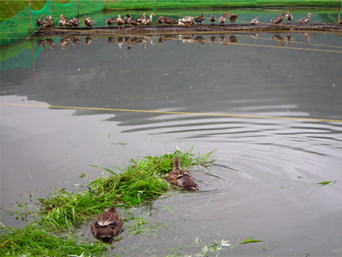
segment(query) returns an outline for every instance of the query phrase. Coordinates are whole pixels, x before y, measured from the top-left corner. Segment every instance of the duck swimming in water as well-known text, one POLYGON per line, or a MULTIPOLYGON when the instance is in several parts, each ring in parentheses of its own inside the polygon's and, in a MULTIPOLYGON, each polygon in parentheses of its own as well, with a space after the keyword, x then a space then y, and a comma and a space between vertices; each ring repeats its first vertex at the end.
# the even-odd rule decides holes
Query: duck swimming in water
POLYGON ((175 158, 174 161, 174 167, 172 171, 168 174, 167 179, 168 182, 179 187, 181 187, 187 190, 198 190, 198 186, 194 180, 193 176, 190 172, 186 170, 181 170, 179 162, 179 158, 175 158))
POLYGON ((93 236, 102 241, 109 243, 113 240, 114 236, 118 235, 121 232, 123 223, 122 219, 121 219, 116 211, 115 207, 113 207, 108 210, 98 215, 97 216, 93 221, 91 225, 91 231, 93 235, 93 236))

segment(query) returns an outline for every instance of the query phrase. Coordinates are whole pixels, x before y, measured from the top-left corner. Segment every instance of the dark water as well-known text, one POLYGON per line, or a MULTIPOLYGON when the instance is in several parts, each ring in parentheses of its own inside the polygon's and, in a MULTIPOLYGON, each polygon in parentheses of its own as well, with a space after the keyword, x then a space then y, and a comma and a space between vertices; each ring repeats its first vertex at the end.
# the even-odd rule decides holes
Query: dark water
POLYGON ((196 35, 138 37, 122 37, 34 39, 25 57, 20 54, 2 63, 0 100, 1 176, 1 198, 2 213, 1 222, 7 225, 17 225, 7 213, 16 201, 26 199, 31 192, 34 198, 44 196, 55 188, 74 189, 85 180, 78 177, 83 172, 87 174, 85 182, 101 175, 101 170, 88 166, 92 164, 110 168, 124 166, 132 158, 172 151, 177 147, 205 153, 215 150, 216 163, 207 170, 215 176, 210 176, 196 169, 194 173, 202 190, 197 193, 185 193, 173 192, 154 203, 152 212, 143 212, 152 224, 162 223, 167 226, 156 231, 154 236, 131 236, 126 228, 121 242, 116 242, 113 252, 126 256, 163 256, 177 252, 181 255, 195 254, 191 247, 196 237, 207 243, 222 239, 229 240, 237 248, 221 250, 222 256, 342 256, 341 206, 342 192, 342 48, 341 34, 280 33, 260 33, 256 34, 196 35), (102 110, 62 109, 48 108, 41 106, 91 107, 106 108, 102 110), (160 111, 160 113, 124 112, 107 110, 110 108, 160 111), (251 236, 265 242, 239 246, 239 242, 251 236), (203 116, 194 114, 165 114, 163 111, 209 113, 203 116), (316 183, 329 180, 337 182, 324 186, 316 183), (219 117, 210 114, 233 114, 233 117, 219 117), (296 119, 279 119, 289 116, 296 119))

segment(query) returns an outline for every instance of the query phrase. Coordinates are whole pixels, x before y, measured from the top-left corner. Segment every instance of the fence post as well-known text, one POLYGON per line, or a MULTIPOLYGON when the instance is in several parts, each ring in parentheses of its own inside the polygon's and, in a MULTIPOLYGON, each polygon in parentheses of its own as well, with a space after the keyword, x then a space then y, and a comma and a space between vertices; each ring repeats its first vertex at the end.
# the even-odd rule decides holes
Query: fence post
POLYGON ((33 30, 32 29, 32 5, 31 0, 29 0, 30 15, 30 32, 31 34, 33 30))
POLYGON ((104 0, 104 10, 106 10, 106 6, 107 0, 104 0))
POLYGON ((338 0, 338 18, 337 23, 339 23, 341 19, 340 10, 341 12, 341 0, 338 0))
POLYGON ((50 15, 54 16, 53 15, 52 2, 52 0, 49 0, 48 3, 50 4, 49 9, 50 15))

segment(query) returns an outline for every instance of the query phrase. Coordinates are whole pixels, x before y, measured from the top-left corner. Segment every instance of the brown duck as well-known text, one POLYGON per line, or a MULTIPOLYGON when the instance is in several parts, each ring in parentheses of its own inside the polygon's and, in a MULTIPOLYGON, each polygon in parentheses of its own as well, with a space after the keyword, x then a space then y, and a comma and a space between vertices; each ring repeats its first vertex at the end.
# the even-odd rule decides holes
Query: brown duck
POLYGON ((226 17, 227 13, 225 12, 224 11, 223 15, 221 15, 218 19, 219 24, 223 25, 226 21, 226 17))
POLYGON ((123 223, 122 219, 119 216, 116 211, 115 207, 113 207, 108 210, 98 215, 97 216, 93 221, 91 227, 91 231, 93 235, 93 236, 102 241, 109 243, 113 240, 114 236, 118 235, 121 232, 123 223))
POLYGON ((299 20, 298 21, 299 24, 307 24, 310 20, 312 16, 312 14, 310 13, 308 13, 307 16, 299 20))
POLYGON ((287 24, 289 22, 290 24, 293 19, 293 16, 289 10, 287 10, 287 14, 285 15, 286 21, 287 24))
POLYGON ((271 20, 272 23, 275 24, 279 24, 283 22, 284 16, 284 12, 281 12, 280 16, 271 20))
POLYGON ((197 24, 201 24, 205 19, 205 17, 203 13, 201 15, 194 18, 194 20, 197 24))
POLYGON ((171 18, 163 16, 160 16, 158 19, 158 23, 161 24, 177 24, 177 21, 171 18))
POLYGON ((189 171, 180 169, 179 158, 175 158, 174 163, 174 167, 172 171, 168 174, 167 179, 168 182, 179 187, 181 187, 187 190, 198 190, 198 187, 192 175, 189 171))
POLYGON ((88 28, 92 28, 96 23, 92 21, 89 17, 86 17, 84 20, 85 24, 88 28))
POLYGON ((216 18, 213 14, 209 19, 212 25, 216 20, 216 18))
POLYGON ((234 21, 235 23, 238 17, 238 15, 236 14, 231 14, 229 17, 229 21, 233 23, 234 21))
POLYGON ((116 21, 116 19, 111 17, 109 18, 107 18, 106 21, 107 26, 109 26, 113 25, 116 21))

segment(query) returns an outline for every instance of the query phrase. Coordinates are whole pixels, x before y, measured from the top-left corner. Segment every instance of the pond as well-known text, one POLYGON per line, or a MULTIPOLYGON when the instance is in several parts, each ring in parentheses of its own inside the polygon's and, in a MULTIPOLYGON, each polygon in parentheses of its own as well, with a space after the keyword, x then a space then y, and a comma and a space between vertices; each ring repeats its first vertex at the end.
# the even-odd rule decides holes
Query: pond
MULTIPOLYGON (((112 251, 123 256, 165 256, 173 253, 190 254, 189 248, 197 238, 207 243, 223 239, 228 240, 236 247, 224 249, 221 256, 342 256, 341 206, 342 188, 342 52, 341 35, 329 33, 246 33, 238 34, 125 36, 46 38, 31 39, 25 52, 2 62, 0 99, 1 175, 1 222, 7 225, 19 225, 9 213, 16 201, 27 199, 29 194, 34 198, 45 196, 55 188, 77 190, 79 185, 102 175, 102 170, 89 166, 94 165, 115 169, 127 165, 129 159, 173 151, 177 147, 206 153, 215 150, 213 157, 216 161, 208 170, 213 177, 200 170, 193 170, 201 190, 196 193, 173 192, 154 202, 152 210, 140 210, 152 224, 164 224, 151 235, 131 236, 126 229, 112 251), (238 243, 251 236, 264 242, 242 245, 238 243), (327 185, 317 184, 323 181, 333 181, 327 185), (87 174, 85 179, 79 178, 82 173, 87 174)), ((84 232, 93 240, 88 229, 84 232)))

